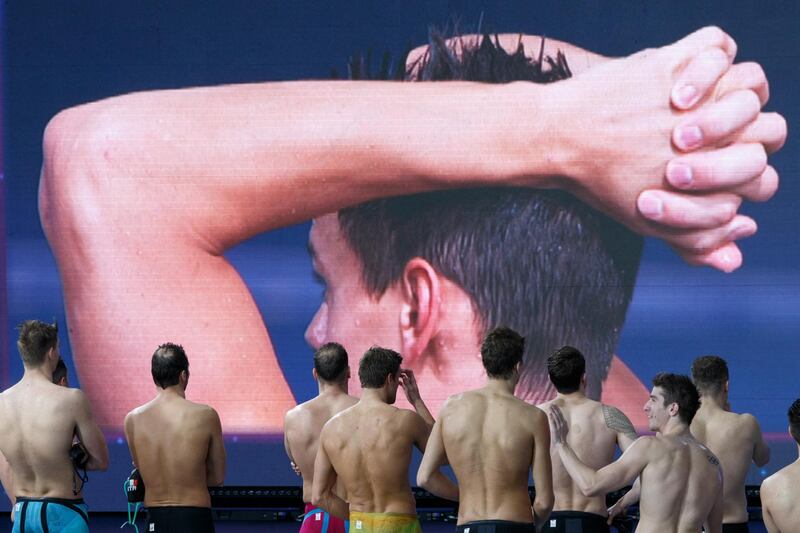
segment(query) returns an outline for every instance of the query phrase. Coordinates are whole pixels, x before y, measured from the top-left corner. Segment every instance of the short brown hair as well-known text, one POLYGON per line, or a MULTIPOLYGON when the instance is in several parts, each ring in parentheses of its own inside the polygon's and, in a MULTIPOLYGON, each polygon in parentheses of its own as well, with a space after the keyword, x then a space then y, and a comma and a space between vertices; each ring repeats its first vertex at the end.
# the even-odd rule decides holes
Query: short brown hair
POLYGON ((50 324, 37 320, 27 320, 18 326, 19 334, 17 342, 17 346, 23 362, 26 367, 37 367, 43 364, 46 355, 49 350, 56 347, 58 343, 58 327, 56 323, 50 324))

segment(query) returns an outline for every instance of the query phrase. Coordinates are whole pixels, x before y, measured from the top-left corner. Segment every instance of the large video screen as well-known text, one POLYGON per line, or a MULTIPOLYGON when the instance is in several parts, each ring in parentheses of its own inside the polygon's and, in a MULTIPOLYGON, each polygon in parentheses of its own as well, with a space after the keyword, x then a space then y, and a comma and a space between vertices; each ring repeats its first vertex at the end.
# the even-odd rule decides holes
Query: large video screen
MULTIPOLYGON (((416 374, 422 396, 435 414, 448 396, 484 383, 479 351, 481 336, 494 325, 510 325, 529 341, 519 394, 534 404, 552 396, 543 362, 556 347, 573 344, 587 355, 590 395, 621 408, 643 432, 650 379, 659 371, 687 373, 695 356, 717 353, 729 362, 731 409, 755 414, 774 451, 765 469, 752 469, 747 482, 755 483, 794 460, 795 446, 786 433, 786 409, 798 395, 800 308, 800 197, 798 147, 791 135, 783 149, 768 159, 782 179, 777 194, 766 203, 745 202, 739 210, 758 224, 757 234, 739 242, 744 264, 732 273, 687 264, 662 238, 645 238, 607 215, 614 210, 552 182, 523 176, 512 183, 462 182, 453 174, 447 187, 423 180, 426 169, 385 153, 386 168, 370 166, 377 156, 342 161, 343 154, 366 154, 372 145, 347 146, 359 130, 394 137, 394 150, 471 174, 509 161, 481 159, 466 146, 446 144, 460 133, 447 126, 467 126, 488 145, 519 134, 536 117, 514 114, 504 130, 490 129, 489 114, 503 112, 503 102, 462 106, 463 121, 446 122, 445 111, 380 83, 336 87, 302 82, 348 76, 348 70, 377 75, 387 52, 393 68, 403 64, 407 50, 426 44, 432 24, 448 35, 455 31, 546 36, 612 58, 670 44, 705 25, 719 25, 737 41, 737 61, 761 63, 770 81, 768 110, 784 114, 791 129, 800 117, 797 103, 800 6, 786 4, 779 12, 743 2, 714 2, 682 7, 634 3, 336 2, 73 3, 43 9, 38 1, 5 4, 3 82, 4 232, 0 232, 0 258, 6 257, 0 307, 2 388, 15 384, 24 371, 15 346, 17 324, 31 318, 58 322, 71 385, 84 389, 112 450, 109 472, 92 474, 85 495, 93 510, 122 510, 130 458, 121 427, 125 413, 155 397, 149 358, 161 342, 182 343, 190 360, 188 399, 213 406, 221 415, 228 456, 228 484, 299 485, 282 448, 284 412, 318 392, 311 373, 313 350, 326 341, 340 341, 350 353, 352 394, 360 394, 356 370, 359 356, 373 344, 397 349, 416 374)), ((558 101, 558 86, 571 81, 553 81, 546 104, 564 113, 562 124, 604 131, 588 114, 604 100, 570 106, 558 101)), ((593 62, 571 48, 563 50, 574 79, 591 72, 593 62)), ((631 72, 600 84, 611 94, 648 74, 631 72)), ((538 55, 539 37, 526 41, 529 55, 538 55)))

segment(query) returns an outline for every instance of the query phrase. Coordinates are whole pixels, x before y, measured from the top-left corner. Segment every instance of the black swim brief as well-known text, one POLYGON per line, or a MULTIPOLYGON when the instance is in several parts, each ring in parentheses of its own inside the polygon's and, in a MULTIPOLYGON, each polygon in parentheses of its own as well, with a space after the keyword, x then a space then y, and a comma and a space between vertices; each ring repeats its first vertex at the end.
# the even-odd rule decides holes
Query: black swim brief
POLYGON ((147 507, 148 515, 146 525, 143 531, 147 533, 215 533, 212 513, 210 508, 174 506, 166 506, 162 507, 147 507))
POLYGON ((480 521, 473 521, 457 526, 457 533, 535 533, 535 527, 533 523, 524 523, 501 520, 482 520, 480 521))
POLYGON ((726 523, 728 524, 723 523, 722 528, 722 533, 749 533, 749 527, 747 522, 742 523, 726 523))
POLYGON ((609 533, 610 529, 607 523, 607 517, 592 513, 573 511, 554 511, 545 522, 542 531, 552 533, 609 533))

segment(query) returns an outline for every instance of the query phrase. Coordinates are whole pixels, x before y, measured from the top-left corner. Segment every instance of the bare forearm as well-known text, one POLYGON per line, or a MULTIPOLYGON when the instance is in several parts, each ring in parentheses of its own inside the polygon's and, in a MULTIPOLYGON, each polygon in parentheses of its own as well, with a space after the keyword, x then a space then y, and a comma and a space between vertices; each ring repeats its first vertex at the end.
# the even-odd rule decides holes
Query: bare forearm
POLYGON ((421 486, 426 490, 439 497, 453 501, 459 501, 459 488, 454 482, 440 471, 436 469, 436 471, 426 476, 421 486))
POLYGON ((537 528, 546 522, 552 512, 553 504, 552 500, 548 504, 542 502, 538 497, 534 499, 532 507, 534 518, 534 523, 537 528))
MULTIPOLYGON (((444 84, 407 84, 384 82, 288 82, 140 93, 105 100, 62 113, 48 125, 45 142, 45 180, 87 180, 95 187, 84 187, 83 203, 104 195, 119 199, 114 205, 118 219, 146 211, 160 220, 148 219, 153 224, 184 219, 186 227, 204 228, 209 246, 222 249, 259 232, 301 221, 373 198, 482 183, 505 184, 523 179, 531 185, 550 186, 554 169, 548 162, 547 122, 517 124, 520 110, 543 119, 548 114, 542 94, 548 88, 529 84, 490 85, 456 82, 444 84), (171 209, 161 211, 156 207, 168 201, 171 209)), ((173 223, 163 229, 173 231, 173 223)))
POLYGON ((586 465, 582 463, 570 446, 565 443, 558 443, 556 448, 563 464, 570 476, 582 492, 587 496, 593 496, 599 494, 596 487, 597 477, 597 472, 586 465))
POLYGON ((414 409, 420 416, 424 421, 430 430, 433 426, 435 422, 433 415, 432 415, 422 399, 420 398, 412 402, 412 405, 414 409))
POLYGON ((331 490, 329 490, 322 493, 320 497, 314 499, 314 504, 340 519, 345 520, 349 520, 349 506, 347 502, 337 495, 331 490))

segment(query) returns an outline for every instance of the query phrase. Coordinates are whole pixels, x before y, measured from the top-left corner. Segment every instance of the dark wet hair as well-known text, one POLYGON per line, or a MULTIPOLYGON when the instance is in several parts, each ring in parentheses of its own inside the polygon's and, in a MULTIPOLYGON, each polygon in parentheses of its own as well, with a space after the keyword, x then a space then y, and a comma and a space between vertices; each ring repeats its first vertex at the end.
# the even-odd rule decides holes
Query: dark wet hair
POLYGON ((400 369, 402 358, 396 351, 390 349, 374 346, 367 350, 360 360, 358 374, 362 388, 381 388, 389 375, 397 375, 400 369))
POLYGON ((187 356, 182 346, 168 342, 160 345, 154 353, 151 360, 151 372, 155 384, 164 389, 178 384, 181 371, 188 371, 189 365, 187 356))
POLYGON ((723 358, 713 355, 707 355, 696 358, 692 364, 691 369, 692 379, 697 388, 702 394, 715 395, 722 392, 725 384, 729 379, 729 373, 727 363, 723 358))
POLYGON ((58 327, 57 323, 50 324, 37 320, 26 320, 18 326, 19 334, 17 345, 21 358, 25 366, 34 368, 40 366, 44 362, 47 352, 58 345, 58 327))
POLYGON ((584 357, 579 350, 570 346, 563 346, 551 355, 547 360, 547 366, 549 378, 558 392, 567 394, 579 391, 581 379, 585 372, 586 363, 584 357))
POLYGON ((314 354, 314 367, 319 378, 320 379, 327 382, 336 382, 342 380, 346 375, 346 371, 348 367, 348 354, 342 345, 334 342, 330 342, 321 346, 314 354))
POLYGON ((653 386, 661 388, 664 395, 664 405, 665 407, 672 403, 676 403, 679 408, 678 415, 687 425, 691 423, 700 405, 699 392, 688 376, 669 373, 659 373, 653 379, 653 386))
POLYGON ((54 384, 60 384, 61 380, 67 378, 67 368, 63 359, 59 359, 59 360, 53 372, 52 376, 52 380, 54 384))
POLYGON ((793 402, 788 411, 789 426, 791 435, 796 442, 800 445, 800 399, 798 399, 793 402))
POLYGON ((493 378, 508 379, 512 376, 515 366, 522 361, 525 344, 525 339, 512 329, 505 327, 498 327, 491 331, 482 342, 481 349, 482 362, 488 376, 493 378))
MULTIPOLYGON (((363 283, 374 298, 400 279, 407 261, 417 256, 429 261, 436 271, 461 287, 471 298, 481 336, 502 324, 519 332, 527 339, 517 394, 532 401, 545 399, 534 395, 550 388, 544 357, 566 343, 577 347, 587 356, 587 395, 598 400, 614 353, 633 291, 644 239, 568 194, 558 191, 505 187, 478 188, 432 192, 372 201, 339 211, 338 218, 343 235, 361 262, 363 283)), ((519 80, 547 83, 571 76, 564 55, 528 59, 521 43, 512 53, 505 52, 496 38, 485 35, 477 42, 448 43, 439 33, 431 32, 428 52, 407 71, 420 81, 461 80, 497 83, 519 80)), ((361 61, 354 71, 362 78, 371 78, 361 61)))

